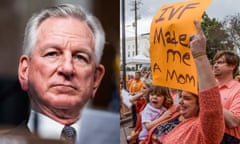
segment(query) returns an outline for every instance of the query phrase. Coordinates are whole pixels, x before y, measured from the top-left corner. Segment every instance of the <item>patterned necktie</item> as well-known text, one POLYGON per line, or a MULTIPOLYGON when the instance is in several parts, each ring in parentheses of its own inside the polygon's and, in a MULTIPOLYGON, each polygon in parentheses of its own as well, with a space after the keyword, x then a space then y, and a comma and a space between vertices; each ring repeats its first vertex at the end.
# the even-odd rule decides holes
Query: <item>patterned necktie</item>
POLYGON ((76 136, 76 131, 73 127, 69 126, 65 126, 62 131, 61 136, 61 140, 65 141, 66 142, 68 143, 66 144, 75 144, 76 136))

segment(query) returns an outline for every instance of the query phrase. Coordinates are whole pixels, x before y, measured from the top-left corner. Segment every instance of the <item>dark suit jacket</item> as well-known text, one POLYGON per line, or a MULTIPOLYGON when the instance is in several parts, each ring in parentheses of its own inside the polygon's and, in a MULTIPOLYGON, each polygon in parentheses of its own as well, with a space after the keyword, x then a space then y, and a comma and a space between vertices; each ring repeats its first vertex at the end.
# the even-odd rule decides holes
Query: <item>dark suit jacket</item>
POLYGON ((17 76, 15 77, 2 77, 4 76, 0 77, 0 127, 5 126, 20 126, 18 125, 26 124, 29 116, 30 108, 30 101, 28 96, 26 92, 22 90, 19 82, 17 76))
POLYGON ((31 133, 29 129, 27 128, 27 124, 30 112, 30 101, 27 93, 21 89, 21 87, 17 77, 6 77, 0 76, 0 143, 4 143, 6 140, 6 143, 12 142, 13 143, 20 143, 22 142, 24 138, 24 143, 30 144, 34 143, 35 144, 44 144, 42 143, 51 144, 63 144, 63 142, 61 141, 55 140, 41 139, 32 134, 31 133))

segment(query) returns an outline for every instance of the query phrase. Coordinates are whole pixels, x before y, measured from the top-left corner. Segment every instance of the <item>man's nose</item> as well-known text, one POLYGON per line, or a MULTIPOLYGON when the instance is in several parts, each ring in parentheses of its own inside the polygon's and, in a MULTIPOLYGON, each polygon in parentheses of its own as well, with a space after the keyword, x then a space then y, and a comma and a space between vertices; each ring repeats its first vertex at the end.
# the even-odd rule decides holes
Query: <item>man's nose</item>
POLYGON ((212 67, 214 68, 218 67, 218 64, 216 63, 214 63, 212 67))
POLYGON ((60 73, 64 75, 64 76, 71 77, 73 75, 74 69, 73 59, 71 55, 66 55, 63 57, 63 61, 62 59, 60 66, 59 70, 60 68, 60 73))

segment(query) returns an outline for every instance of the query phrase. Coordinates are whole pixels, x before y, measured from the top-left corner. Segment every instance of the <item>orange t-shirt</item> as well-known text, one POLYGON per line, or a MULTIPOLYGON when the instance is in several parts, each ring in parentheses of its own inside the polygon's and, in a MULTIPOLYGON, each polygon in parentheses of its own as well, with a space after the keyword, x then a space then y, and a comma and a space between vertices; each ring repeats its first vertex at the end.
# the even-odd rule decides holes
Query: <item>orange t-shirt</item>
POLYGON ((136 93, 141 91, 143 86, 143 81, 141 80, 135 81, 137 80, 133 80, 130 85, 129 90, 130 95, 132 93, 136 93))

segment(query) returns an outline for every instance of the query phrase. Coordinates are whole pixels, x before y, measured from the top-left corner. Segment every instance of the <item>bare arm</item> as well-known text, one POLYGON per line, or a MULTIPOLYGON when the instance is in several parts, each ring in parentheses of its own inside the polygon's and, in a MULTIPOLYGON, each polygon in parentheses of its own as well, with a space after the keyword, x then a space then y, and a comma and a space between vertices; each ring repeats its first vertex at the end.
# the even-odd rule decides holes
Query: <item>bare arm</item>
POLYGON ((160 117, 150 122, 147 122, 144 124, 146 128, 148 131, 157 124, 162 121, 171 116, 172 112, 169 110, 167 110, 167 111, 163 113, 160 117))
POLYGON ((129 101, 132 103, 135 103, 139 98, 143 96, 143 92, 140 92, 130 97, 129 101))
POLYGON ((228 128, 234 128, 240 125, 240 120, 234 116, 234 114, 230 111, 226 109, 223 109, 225 124, 226 124, 228 128))
POLYGON ((208 59, 206 55, 206 39, 201 29, 201 28, 200 24, 195 21, 193 22, 195 23, 197 30, 197 34, 190 43, 190 47, 194 58, 197 70, 198 80, 199 87, 199 91, 208 89, 213 87, 217 85, 213 74, 212 71, 212 69, 208 59))

